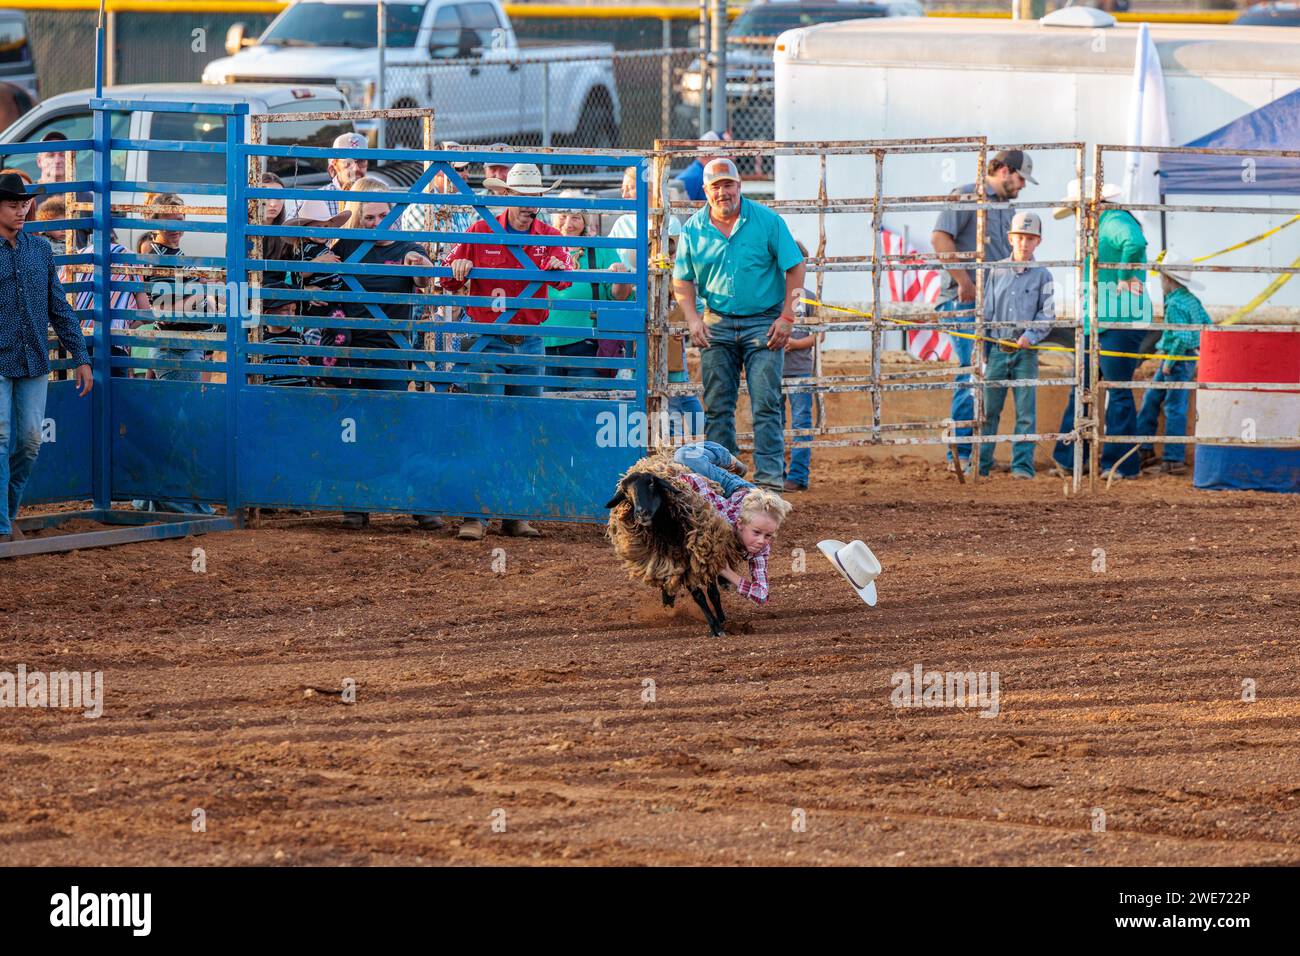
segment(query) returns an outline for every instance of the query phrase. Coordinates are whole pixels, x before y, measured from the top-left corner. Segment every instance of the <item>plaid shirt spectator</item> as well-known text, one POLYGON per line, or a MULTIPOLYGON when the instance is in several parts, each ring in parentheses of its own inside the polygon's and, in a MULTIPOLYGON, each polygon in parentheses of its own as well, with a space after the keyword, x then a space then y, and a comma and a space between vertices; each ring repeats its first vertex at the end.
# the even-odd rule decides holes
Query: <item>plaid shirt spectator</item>
MULTIPOLYGON (((1192 325, 1212 325, 1212 320, 1197 297, 1185 287, 1179 286, 1166 296, 1164 302, 1164 322, 1192 325)), ((1190 355, 1199 352, 1200 330, 1195 328, 1177 329, 1164 329, 1156 346, 1157 353, 1173 355, 1190 355)))
MULTIPOLYGON (((743 499, 751 489, 747 488, 738 489, 730 498, 724 498, 716 492, 708 480, 697 474, 685 474, 677 478, 705 498, 734 528, 739 521, 743 499)), ((769 545, 756 555, 751 555, 749 559, 749 576, 736 588, 739 594, 759 604, 766 604, 769 588, 767 576, 767 565, 770 549, 769 545)))

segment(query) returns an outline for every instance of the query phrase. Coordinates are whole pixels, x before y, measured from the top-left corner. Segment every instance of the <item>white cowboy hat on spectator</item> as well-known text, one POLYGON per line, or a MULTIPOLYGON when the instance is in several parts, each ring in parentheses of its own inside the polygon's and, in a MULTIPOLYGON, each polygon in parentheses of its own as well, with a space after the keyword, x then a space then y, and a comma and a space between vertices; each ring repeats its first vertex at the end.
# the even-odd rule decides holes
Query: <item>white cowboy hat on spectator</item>
POLYGON ((504 188, 521 195, 539 195, 544 194, 556 188, 563 179, 558 179, 549 186, 544 186, 539 168, 534 163, 518 163, 510 167, 505 181, 490 176, 483 181, 486 188, 504 188))
MULTIPOLYGON (((1070 181, 1065 195, 1061 202, 1072 203, 1080 201, 1080 182, 1077 178, 1070 181)), ((1105 201, 1110 201, 1119 197, 1122 192, 1120 188, 1110 183, 1102 182, 1101 199, 1105 201)), ((1094 184, 1094 177, 1086 177, 1083 186, 1083 199, 1088 202, 1093 198, 1094 184)), ((1063 219, 1074 214, 1074 207, 1057 207, 1053 212, 1053 217, 1057 219, 1063 219)))
POLYGON ((1173 279, 1193 292, 1204 290, 1204 285, 1197 277, 1197 273, 1179 267, 1191 264, 1191 260, 1175 250, 1168 249, 1155 267, 1156 271, 1166 274, 1173 279))
POLYGON ((818 547, 850 584, 866 604, 874 607, 877 603, 877 592, 875 581, 883 569, 879 561, 862 540, 855 540, 847 544, 837 540, 829 539, 818 542, 818 547))

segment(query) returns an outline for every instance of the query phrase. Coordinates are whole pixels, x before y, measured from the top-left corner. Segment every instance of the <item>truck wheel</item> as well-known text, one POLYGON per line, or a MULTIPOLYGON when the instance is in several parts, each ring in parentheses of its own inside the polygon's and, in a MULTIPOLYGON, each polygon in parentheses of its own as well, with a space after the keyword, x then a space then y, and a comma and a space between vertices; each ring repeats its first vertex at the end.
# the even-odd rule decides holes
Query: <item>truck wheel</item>
POLYGON ((607 93, 602 89, 597 89, 589 94, 584 104, 573 138, 573 145, 577 147, 600 149, 615 148, 618 140, 618 131, 612 103, 607 93))
MULTIPOLYGON (((396 147, 419 149, 423 148, 423 135, 421 121, 417 118, 398 118, 387 121, 387 144, 389 148, 396 147)), ((395 108, 416 108, 418 104, 409 100, 401 100, 394 104, 395 108)))

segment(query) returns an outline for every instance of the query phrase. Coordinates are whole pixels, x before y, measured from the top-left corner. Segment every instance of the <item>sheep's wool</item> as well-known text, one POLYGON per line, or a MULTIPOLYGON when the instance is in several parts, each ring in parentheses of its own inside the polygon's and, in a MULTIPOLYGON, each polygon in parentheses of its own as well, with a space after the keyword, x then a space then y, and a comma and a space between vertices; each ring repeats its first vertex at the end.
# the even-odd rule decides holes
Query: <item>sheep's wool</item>
POLYGON ((673 493, 666 497, 663 505, 684 530, 685 550, 653 537, 649 528, 636 522, 634 505, 629 499, 611 508, 607 526, 607 535, 630 577, 674 596, 682 590, 702 589, 717 581, 723 567, 742 568, 747 560, 732 526, 702 497, 685 485, 673 479, 691 472, 673 460, 669 454, 660 451, 638 461, 621 478, 620 487, 625 489, 633 475, 648 473, 668 479, 673 493))

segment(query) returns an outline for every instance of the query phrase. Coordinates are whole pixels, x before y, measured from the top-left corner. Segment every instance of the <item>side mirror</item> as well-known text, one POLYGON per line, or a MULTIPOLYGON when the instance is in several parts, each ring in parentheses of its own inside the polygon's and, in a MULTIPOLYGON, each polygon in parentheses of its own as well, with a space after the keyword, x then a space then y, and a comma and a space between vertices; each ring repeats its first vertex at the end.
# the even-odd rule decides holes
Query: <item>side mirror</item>
POLYGON ((225 40, 225 49, 227 54, 231 56, 238 54, 245 44, 246 30, 246 25, 242 22, 236 22, 230 26, 227 32, 225 40))
POLYGON ((474 56, 478 37, 475 31, 464 27, 460 32, 458 44, 457 58, 471 58, 474 56))

